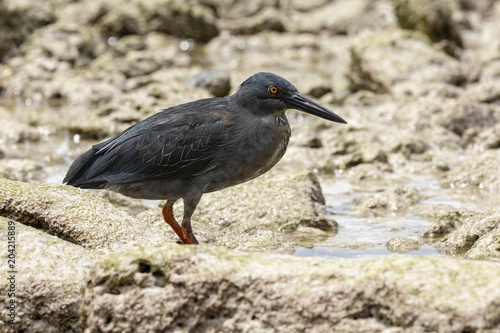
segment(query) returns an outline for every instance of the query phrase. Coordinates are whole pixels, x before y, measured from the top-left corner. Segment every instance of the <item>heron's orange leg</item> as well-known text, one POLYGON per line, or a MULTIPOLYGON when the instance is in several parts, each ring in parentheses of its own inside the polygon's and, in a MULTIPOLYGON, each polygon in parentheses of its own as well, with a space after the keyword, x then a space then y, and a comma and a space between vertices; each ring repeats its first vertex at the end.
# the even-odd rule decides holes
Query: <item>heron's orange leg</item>
POLYGON ((175 202, 173 201, 168 200, 164 206, 162 210, 162 213, 165 221, 174 231, 182 242, 182 243, 187 244, 192 244, 192 240, 190 243, 186 238, 181 227, 176 220, 173 213, 173 206, 175 202))

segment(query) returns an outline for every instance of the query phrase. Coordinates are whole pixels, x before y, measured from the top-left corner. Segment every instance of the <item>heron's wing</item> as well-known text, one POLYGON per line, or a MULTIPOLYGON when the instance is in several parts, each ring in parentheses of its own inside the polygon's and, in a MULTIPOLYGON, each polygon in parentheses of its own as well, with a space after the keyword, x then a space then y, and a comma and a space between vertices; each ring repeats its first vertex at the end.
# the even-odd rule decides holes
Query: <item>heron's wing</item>
MULTIPOLYGON (((68 179, 68 184, 84 187, 97 187, 104 182, 113 183, 126 183, 159 178, 168 178, 185 179, 205 172, 216 165, 214 158, 214 154, 224 141, 229 137, 234 115, 230 112, 222 110, 208 110, 204 112, 186 109, 178 110, 174 108, 157 114, 131 127, 115 137, 109 140, 94 146, 87 154, 92 156, 82 158, 77 171, 73 180, 68 179)), ((70 174, 72 166, 68 172, 70 174)))

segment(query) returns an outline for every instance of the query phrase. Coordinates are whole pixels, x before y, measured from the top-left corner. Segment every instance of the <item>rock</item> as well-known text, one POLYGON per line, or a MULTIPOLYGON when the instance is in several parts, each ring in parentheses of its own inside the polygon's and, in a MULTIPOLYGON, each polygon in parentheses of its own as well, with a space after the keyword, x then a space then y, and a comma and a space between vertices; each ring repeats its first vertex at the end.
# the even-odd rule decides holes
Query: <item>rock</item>
POLYGON ((361 185, 361 184, 365 185, 369 182, 380 182, 384 183, 384 179, 386 179, 388 173, 392 171, 389 165, 382 163, 376 162, 374 163, 366 163, 357 165, 347 170, 346 175, 347 178, 351 183, 361 185))
MULTIPOLYGON (((193 230, 201 242, 207 242, 228 248, 249 251, 255 251, 293 253, 295 244, 287 234, 283 233, 280 229, 291 231, 301 226, 308 226, 323 229, 331 229, 335 226, 324 217, 325 208, 323 196, 317 178, 313 173, 305 172, 297 172, 292 174, 270 175, 264 175, 250 182, 212 193, 204 194, 192 218, 193 230)), ((161 216, 161 209, 156 208, 138 216, 146 224, 154 223, 165 224, 161 216)), ((174 212, 177 217, 182 216, 182 210, 180 205, 175 205, 174 212)), ((175 240, 175 235, 171 231, 170 236, 175 240)))
POLYGON ((351 89, 356 91, 365 89, 379 93, 397 91, 399 83, 418 85, 422 85, 434 82, 442 82, 453 85, 457 85, 464 80, 458 61, 435 49, 423 35, 417 32, 413 32, 397 30, 385 30, 364 35, 353 44, 350 50, 351 60, 349 76, 351 89))
POLYGON ((458 211, 450 212, 437 217, 438 219, 431 227, 424 231, 423 235, 440 236, 445 236, 433 245, 441 252, 455 256, 471 259, 477 259, 500 260, 500 210, 493 208, 483 213, 480 213, 464 209, 458 211))
POLYGON ((225 71, 219 70, 207 70, 186 79, 186 83, 192 86, 201 87, 205 89, 209 92, 216 97, 223 97, 228 95, 230 91, 231 87, 229 73, 225 71))
POLYGON ((489 149, 495 149, 500 148, 500 123, 497 123, 491 127, 490 127, 478 132, 477 136, 474 139, 474 147, 477 147, 481 151, 489 149))
POLYGON ((237 19, 229 20, 222 20, 220 24, 221 30, 227 30, 234 34, 255 34, 266 30, 281 32, 286 31, 283 23, 284 17, 279 10, 271 6, 267 6, 254 15, 246 17, 238 17, 237 19))
POLYGON ((154 228, 154 225, 144 225, 134 217, 116 208, 108 202, 87 191, 67 186, 39 183, 26 183, 8 180, 0 178, 0 215, 32 227, 38 228, 67 241, 95 251, 95 253, 105 253, 118 250, 128 246, 161 244, 169 240, 163 234, 168 229, 166 225, 159 229, 154 228))
MULTIPOLYGON (((439 215, 445 213, 456 210, 454 207, 446 204, 429 204, 424 203, 418 204, 410 207, 411 214, 415 215, 423 219, 432 221, 437 219, 439 215)), ((428 234, 424 237, 438 237, 444 233, 441 232, 430 234, 428 234)))
POLYGON ((9 179, 23 181, 41 181, 47 178, 47 174, 42 163, 29 159, 0 159, 0 176, 9 179))
POLYGON ((143 35, 148 32, 152 31, 156 31, 182 38, 190 38, 202 42, 206 42, 218 35, 218 29, 216 25, 215 18, 213 11, 209 6, 204 5, 202 1, 197 1, 190 3, 179 0, 158 0, 145 3, 137 0, 128 2, 125 4, 119 1, 101 1, 100 15, 95 23, 99 28, 102 35, 109 37, 113 36, 118 37, 133 34, 143 35))
POLYGON ((43 57, 56 60, 58 62, 66 62, 72 67, 86 66, 105 50, 105 44, 95 30, 90 27, 80 25, 74 22, 63 20, 59 20, 55 23, 34 31, 29 41, 23 44, 20 49, 23 55, 29 59, 34 59, 38 57, 43 57))
POLYGON ((405 215, 408 210, 409 206, 414 205, 419 202, 420 198, 419 192, 415 187, 408 185, 398 184, 387 189, 382 192, 366 194, 362 194, 354 198, 351 202, 351 209, 361 216, 398 216, 405 215))
POLYGON ((488 104, 464 102, 452 102, 447 104, 441 112, 434 117, 435 124, 436 123, 459 135, 463 135, 466 130, 472 128, 477 128, 482 129, 490 127, 500 120, 500 108, 488 104))
POLYGON ((388 250, 391 252, 400 254, 407 253, 413 251, 417 251, 422 243, 420 240, 411 238, 400 237, 396 237, 389 240, 386 245, 388 250))
POLYGON ((17 143, 29 141, 37 141, 41 139, 41 134, 33 127, 21 121, 13 110, 9 110, 1 106, 0 107, 0 117, 2 120, 2 130, 0 133, 0 143, 17 143))
POLYGON ((397 133, 393 133, 395 140, 392 141, 392 146, 389 150, 393 153, 400 153, 404 155, 408 159, 422 154, 426 152, 429 147, 425 141, 419 136, 412 134, 407 131, 402 131, 397 133))
POLYGON ((474 331, 499 329, 500 267, 497 263, 466 261, 447 258, 415 257, 411 256, 362 260, 328 261, 267 254, 245 253, 207 246, 197 247, 166 245, 161 247, 130 249, 124 253, 111 255, 93 268, 84 291, 81 313, 82 329, 89 332, 97 331, 116 332, 169 331, 176 330, 226 332, 241 331, 264 332, 270 331, 287 332, 331 332, 333 326, 336 332, 439 331, 446 332, 469 330, 474 331))
MULTIPOLYGON (((305 33, 304 32, 317 34, 326 31, 332 34, 339 34, 344 35, 357 33, 365 29, 370 30, 375 30, 389 27, 394 25, 394 18, 387 5, 383 3, 375 3, 365 0, 339 0, 330 2, 304 12, 298 12, 292 11, 285 22, 288 31, 305 33)), ((292 1, 292 7, 296 5, 292 1)))
POLYGON ((11 274, 7 259, 2 260, 0 278, 0 302, 5 305, 0 310, 0 330, 5 333, 16 332, 81 332, 78 326, 79 310, 81 299, 81 289, 84 284, 86 274, 94 264, 96 257, 92 252, 82 247, 47 234, 43 231, 0 217, 0 240, 4 245, 5 257, 7 254, 8 230, 15 233, 15 290, 15 297, 10 298, 7 292, 11 284, 7 279, 11 274), (16 301, 16 316, 14 325, 8 324, 9 314, 7 306, 12 298, 16 301))
POLYGON ((456 190, 468 189, 479 189, 497 194, 500 190, 500 151, 498 150, 488 150, 476 156, 471 156, 462 163, 451 170, 442 182, 443 185, 456 190))
POLYGON ((39 27, 54 22, 55 18, 54 11, 55 1, 34 1, 28 4, 22 1, 2 1, 0 4, 0 30, 2 33, 0 36, 0 61, 7 57, 15 55, 18 52, 17 47, 27 40, 30 34, 39 27))
MULTIPOLYGON (((500 101, 500 89, 497 83, 497 78, 493 79, 485 82, 473 83, 467 86, 467 88, 464 92, 460 97, 461 100, 471 102, 488 103, 493 105, 497 104, 498 105, 500 101)), ((500 73, 498 76, 500 77, 500 73)))
POLYGON ((186 54, 182 53, 175 47, 170 47, 166 49, 131 51, 127 52, 122 62, 118 66, 119 69, 127 78, 141 76, 150 74, 162 68, 175 67, 185 67, 190 64, 190 59, 186 54))
POLYGON ((440 42, 445 41, 444 48, 449 55, 456 55, 457 49, 463 47, 463 43, 462 38, 457 26, 453 20, 451 12, 447 5, 446 1, 440 0, 392 0, 397 21, 400 27, 404 29, 414 30, 422 32, 428 36, 434 42, 440 42))
POLYGON ((343 170, 348 169, 361 164, 368 163, 388 163, 388 157, 381 142, 378 139, 378 134, 372 131, 368 131, 364 128, 348 128, 339 130, 339 132, 329 131, 327 135, 322 138, 322 141, 327 142, 326 150, 329 155, 321 161, 319 167, 322 171, 331 172, 338 169, 343 170))

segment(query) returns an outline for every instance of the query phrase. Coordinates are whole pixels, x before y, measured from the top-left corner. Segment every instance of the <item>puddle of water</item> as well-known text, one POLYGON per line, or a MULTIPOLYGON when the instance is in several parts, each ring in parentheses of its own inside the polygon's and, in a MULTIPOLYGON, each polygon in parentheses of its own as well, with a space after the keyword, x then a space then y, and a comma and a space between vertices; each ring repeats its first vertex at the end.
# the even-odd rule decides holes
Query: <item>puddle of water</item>
MULTIPOLYGON (((312 248, 297 246, 294 256, 310 256, 335 259, 357 259, 384 256, 413 255, 424 255, 443 256, 430 245, 422 244, 418 250, 402 254, 391 253, 386 246, 387 242, 393 238, 400 237, 418 239, 417 234, 431 225, 432 223, 409 213, 401 217, 361 217, 354 216, 349 204, 353 198, 363 193, 373 193, 381 188, 368 188, 362 191, 355 192, 347 181, 338 179, 333 182, 328 182, 322 185, 327 207, 327 214, 338 222, 338 233, 328 239, 316 242, 312 248)), ((459 209, 464 205, 450 197, 445 189, 441 187, 436 180, 417 180, 409 183, 418 189, 422 197, 421 204, 446 204, 459 209)))

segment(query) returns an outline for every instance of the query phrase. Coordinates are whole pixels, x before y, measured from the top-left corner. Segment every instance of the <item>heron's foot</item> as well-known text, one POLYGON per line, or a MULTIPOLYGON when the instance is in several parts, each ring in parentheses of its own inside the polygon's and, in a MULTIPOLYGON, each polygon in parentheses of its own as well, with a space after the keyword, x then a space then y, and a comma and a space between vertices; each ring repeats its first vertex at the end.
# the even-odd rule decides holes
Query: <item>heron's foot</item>
MULTIPOLYGON (((188 231, 184 226, 180 227, 182 228, 183 234, 185 238, 189 243, 190 244, 199 244, 199 243, 194 235, 194 234, 191 228, 188 229, 188 231)), ((188 226, 190 227, 190 225, 188 226)))

